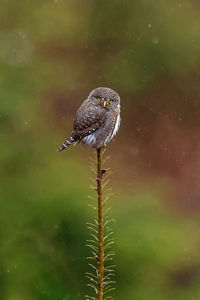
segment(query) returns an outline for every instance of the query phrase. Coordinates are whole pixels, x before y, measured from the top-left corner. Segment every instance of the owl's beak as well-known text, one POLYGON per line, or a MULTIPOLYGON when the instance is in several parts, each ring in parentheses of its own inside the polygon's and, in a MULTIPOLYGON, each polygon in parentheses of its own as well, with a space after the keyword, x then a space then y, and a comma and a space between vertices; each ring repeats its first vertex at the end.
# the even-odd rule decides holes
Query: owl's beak
POLYGON ((103 101, 103 106, 106 107, 107 101, 103 101))

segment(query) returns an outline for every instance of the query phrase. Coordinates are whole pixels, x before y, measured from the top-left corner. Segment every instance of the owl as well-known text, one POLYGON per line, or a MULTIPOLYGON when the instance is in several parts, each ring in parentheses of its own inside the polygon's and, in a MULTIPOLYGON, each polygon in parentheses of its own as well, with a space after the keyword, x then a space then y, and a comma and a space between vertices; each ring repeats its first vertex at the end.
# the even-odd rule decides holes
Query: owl
POLYGON ((77 111, 76 114, 73 127, 73 130, 69 138, 57 149, 59 152, 63 150, 72 144, 76 144, 81 142, 89 146, 97 149, 101 148, 107 144, 116 134, 119 128, 120 124, 120 96, 113 90, 109 88, 103 87, 98 87, 90 92, 88 97, 82 104, 77 111))

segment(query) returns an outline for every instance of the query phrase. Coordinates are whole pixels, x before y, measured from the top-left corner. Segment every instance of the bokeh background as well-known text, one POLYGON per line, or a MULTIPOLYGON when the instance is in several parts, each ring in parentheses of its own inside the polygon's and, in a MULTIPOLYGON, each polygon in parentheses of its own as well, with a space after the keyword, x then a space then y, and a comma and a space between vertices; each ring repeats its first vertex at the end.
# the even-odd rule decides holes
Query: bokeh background
POLYGON ((0 190, 0 300, 74 300, 83 299, 87 292, 85 273, 88 269, 86 258, 90 251, 85 246, 89 233, 85 224, 92 219, 87 197, 90 193, 90 157, 95 155, 89 148, 79 145, 57 154, 56 149, 71 132, 73 117, 82 100, 86 98, 90 90, 98 86, 107 86, 116 90, 121 96, 122 108, 122 122, 120 131, 115 140, 108 145, 107 153, 110 157, 105 166, 112 169, 111 185, 114 193, 111 202, 116 244, 116 290, 113 294, 114 299, 139 300, 200 300, 200 113, 200 5, 198 0, 122 0, 67 0, 15 0, 9 1, 1 0, 0 19, 0 190))

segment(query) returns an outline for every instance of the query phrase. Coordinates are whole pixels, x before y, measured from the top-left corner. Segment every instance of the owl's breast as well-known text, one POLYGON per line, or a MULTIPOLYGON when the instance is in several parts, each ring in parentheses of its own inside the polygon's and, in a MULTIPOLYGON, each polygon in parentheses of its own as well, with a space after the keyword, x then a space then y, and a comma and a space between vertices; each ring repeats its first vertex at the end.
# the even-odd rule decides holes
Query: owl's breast
POLYGON ((112 139, 117 133, 119 129, 121 121, 120 113, 118 113, 118 114, 114 119, 110 127, 112 127, 109 129, 111 129, 107 137, 106 136, 105 144, 106 144, 112 140, 112 139))
POLYGON ((106 144, 111 141, 111 139, 115 136, 119 129, 120 125, 120 114, 119 112, 113 113, 113 112, 109 114, 108 115, 105 121, 96 131, 91 133, 83 138, 82 141, 85 144, 91 147, 97 148, 97 149, 102 147, 106 144))

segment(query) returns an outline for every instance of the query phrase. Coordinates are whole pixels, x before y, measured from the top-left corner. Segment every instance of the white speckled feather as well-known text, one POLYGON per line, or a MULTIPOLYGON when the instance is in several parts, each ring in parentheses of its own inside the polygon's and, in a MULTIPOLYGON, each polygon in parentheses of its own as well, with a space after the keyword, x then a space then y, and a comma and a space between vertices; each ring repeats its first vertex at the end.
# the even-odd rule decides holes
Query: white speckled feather
POLYGON ((96 140, 95 133, 92 133, 90 134, 82 139, 82 140, 86 145, 91 146, 95 144, 96 142, 96 140))
POLYGON ((117 118, 113 132, 106 138, 105 143, 106 144, 115 136, 119 129, 121 120, 120 115, 120 113, 117 117, 117 118))

